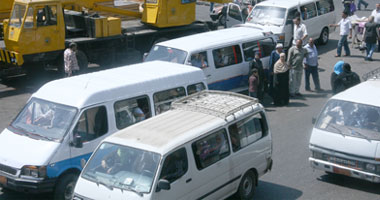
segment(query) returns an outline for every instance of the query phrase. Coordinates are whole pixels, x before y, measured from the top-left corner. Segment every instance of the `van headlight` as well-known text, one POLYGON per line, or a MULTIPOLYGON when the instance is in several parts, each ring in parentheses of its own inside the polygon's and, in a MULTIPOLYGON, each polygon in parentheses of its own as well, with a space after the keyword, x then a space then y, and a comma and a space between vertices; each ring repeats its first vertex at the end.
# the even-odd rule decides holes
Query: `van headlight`
POLYGON ((318 159, 323 159, 323 154, 320 152, 316 151, 312 151, 312 157, 318 159))
POLYGON ((28 176, 36 178, 42 178, 46 177, 46 166, 39 166, 25 165, 27 166, 23 166, 21 170, 21 176, 28 176))
POLYGON ((366 170, 373 172, 376 170, 376 166, 373 164, 367 163, 369 164, 366 164, 365 168, 366 166, 366 170))

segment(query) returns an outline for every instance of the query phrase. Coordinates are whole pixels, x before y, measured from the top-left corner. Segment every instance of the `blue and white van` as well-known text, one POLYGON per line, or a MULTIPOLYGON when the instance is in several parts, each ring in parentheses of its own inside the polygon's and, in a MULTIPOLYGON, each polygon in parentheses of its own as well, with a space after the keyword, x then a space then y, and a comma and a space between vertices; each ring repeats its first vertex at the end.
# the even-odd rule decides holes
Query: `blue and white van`
POLYGON ((178 64, 158 61, 127 66, 53 81, 46 84, 33 94, 25 106, 7 128, 0 133, 0 186, 22 192, 37 193, 54 191, 55 199, 71 199, 76 180, 82 168, 81 161, 87 160, 100 141, 109 135, 128 126, 168 110, 172 101, 178 98, 207 88, 202 70, 192 67, 178 64))
POLYGON ((260 29, 249 27, 236 27, 232 28, 202 33, 192 35, 162 42, 154 45, 144 61, 160 60, 195 66, 201 68, 206 76, 209 89, 216 90, 221 90, 239 92, 248 89, 248 78, 250 63, 254 58, 256 52, 258 52, 262 60, 264 69, 269 69, 269 60, 271 52, 275 49, 276 43, 276 36, 267 33, 263 33, 260 29))

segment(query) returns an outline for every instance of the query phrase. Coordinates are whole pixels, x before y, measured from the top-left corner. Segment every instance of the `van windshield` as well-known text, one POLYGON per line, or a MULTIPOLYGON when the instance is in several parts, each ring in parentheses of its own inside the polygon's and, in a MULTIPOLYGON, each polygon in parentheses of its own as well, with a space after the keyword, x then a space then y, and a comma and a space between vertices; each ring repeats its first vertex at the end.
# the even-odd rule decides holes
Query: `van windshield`
POLYGON ((264 25, 273 25, 280 26, 284 24, 285 15, 286 13, 286 9, 272 6, 256 6, 251 12, 247 19, 247 22, 250 23, 264 25))
POLYGON ((320 115, 315 128, 343 135, 348 136, 363 138, 369 140, 380 140, 380 107, 377 107, 363 104, 346 101, 332 99, 328 101, 323 111, 320 115))
POLYGON ((24 134, 30 137, 38 139, 43 139, 56 141, 60 141, 67 131, 72 123, 73 119, 77 112, 76 108, 63 105, 39 99, 35 98, 32 98, 15 119, 10 126, 14 129, 16 129, 15 132, 19 134, 24 134))
POLYGON ((184 64, 185 60, 187 56, 187 52, 177 49, 163 46, 155 45, 151 50, 145 60, 146 61, 153 61, 155 60, 166 61, 174 63, 184 64))
POLYGON ((118 188, 122 190, 128 190, 136 193, 142 196, 143 193, 149 193, 151 189, 153 182, 161 157, 159 154, 143 150, 130 147, 113 144, 104 142, 100 146, 84 169, 81 177, 94 182, 99 186, 100 184, 112 190, 114 188, 118 188))

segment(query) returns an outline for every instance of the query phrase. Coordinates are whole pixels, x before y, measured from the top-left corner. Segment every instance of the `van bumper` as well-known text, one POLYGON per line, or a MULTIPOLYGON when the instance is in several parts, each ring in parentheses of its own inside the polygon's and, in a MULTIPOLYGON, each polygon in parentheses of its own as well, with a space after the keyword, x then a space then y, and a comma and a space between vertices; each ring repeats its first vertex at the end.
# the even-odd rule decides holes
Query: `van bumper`
POLYGON ((3 173, 0 173, 0 187, 6 188, 12 190, 19 192, 30 193, 39 193, 52 192, 54 188, 56 180, 57 179, 43 179, 23 178, 7 175, 3 173))
POLYGON ((312 168, 332 173, 340 174, 343 175, 360 179, 368 181, 375 183, 380 183, 380 176, 376 174, 359 170, 347 167, 333 163, 326 161, 321 160, 310 157, 309 156, 309 161, 312 168))

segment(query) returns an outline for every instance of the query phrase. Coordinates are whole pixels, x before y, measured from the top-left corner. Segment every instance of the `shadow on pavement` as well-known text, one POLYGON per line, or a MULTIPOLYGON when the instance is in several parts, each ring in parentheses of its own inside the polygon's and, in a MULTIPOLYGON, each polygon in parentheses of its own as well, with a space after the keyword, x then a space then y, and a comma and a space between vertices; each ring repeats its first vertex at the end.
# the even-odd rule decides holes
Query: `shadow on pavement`
POLYGON ((53 199, 53 197, 52 193, 38 194, 28 194, 14 191, 6 189, 1 189, 0 194, 0 200, 17 200, 21 199, 34 200, 49 200, 53 199))
POLYGON ((291 200, 300 198, 300 197, 303 193, 302 191, 292 188, 285 186, 263 181, 259 181, 259 182, 254 199, 267 200, 280 200, 278 199, 285 200, 291 200), (266 192, 269 191, 271 192, 266 192))
POLYGON ((336 50, 338 42, 338 40, 334 39, 329 39, 328 43, 325 45, 319 45, 317 44, 318 55, 321 55, 326 53, 335 49, 336 50))
POLYGON ((298 102, 292 102, 292 99, 286 107, 306 107, 309 105, 304 103, 298 102))
POLYGON ((380 195, 380 189, 379 191, 380 184, 370 182, 342 175, 336 174, 325 174, 316 179, 318 180, 327 183, 338 185, 340 186, 362 191, 366 192, 380 195))

